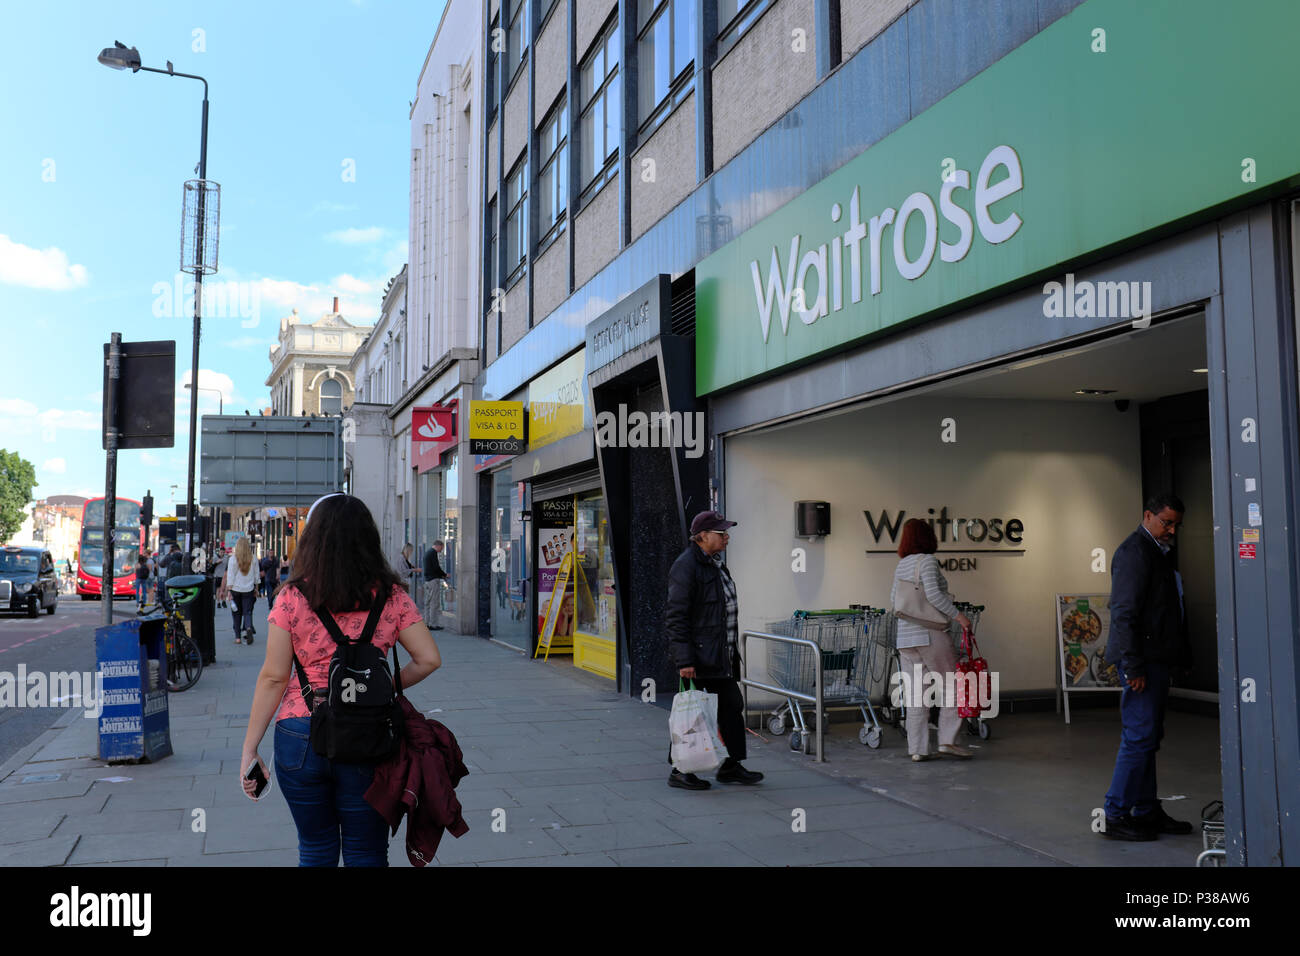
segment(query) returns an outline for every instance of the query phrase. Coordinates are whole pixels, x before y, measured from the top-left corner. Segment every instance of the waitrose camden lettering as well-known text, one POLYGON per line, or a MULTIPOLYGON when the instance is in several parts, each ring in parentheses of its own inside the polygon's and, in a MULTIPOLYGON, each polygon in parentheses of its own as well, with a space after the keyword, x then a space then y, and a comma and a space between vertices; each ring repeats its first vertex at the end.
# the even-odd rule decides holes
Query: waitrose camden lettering
MULTIPOLYGON (((944 506, 936 512, 934 508, 927 509, 928 518, 924 518, 934 531, 940 543, 959 543, 964 540, 973 543, 1021 545, 1023 541, 1024 526, 1021 519, 949 517, 948 508, 944 506)), ((881 544, 886 536, 891 544, 897 545, 902 526, 907 519, 907 511, 899 510, 892 518, 889 511, 882 509, 877 517, 871 510, 864 510, 863 514, 876 543, 881 544)))

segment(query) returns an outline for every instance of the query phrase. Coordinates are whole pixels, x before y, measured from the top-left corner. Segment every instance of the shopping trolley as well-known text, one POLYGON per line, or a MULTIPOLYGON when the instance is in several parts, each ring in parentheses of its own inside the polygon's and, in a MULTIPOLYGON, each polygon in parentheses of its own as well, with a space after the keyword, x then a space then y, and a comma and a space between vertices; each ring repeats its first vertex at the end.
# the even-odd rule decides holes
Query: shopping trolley
MULTIPOLYGON (((819 656, 805 645, 779 645, 768 660, 769 676, 776 687, 803 695, 814 693, 817 666, 822 668, 822 705, 858 706, 864 724, 859 733, 859 741, 870 748, 877 749, 881 742, 881 727, 870 698, 874 642, 872 630, 880 627, 885 612, 875 609, 854 607, 847 609, 816 611, 796 611, 790 618, 769 624, 767 630, 774 635, 812 640, 818 646, 819 656)), ((786 702, 769 716, 767 726, 776 737, 785 734, 788 721, 794 725, 789 738, 791 749, 807 752, 811 732, 800 700, 787 696, 786 702)), ((830 725, 824 708, 815 718, 823 729, 830 725)))
POLYGON ((1226 839, 1223 813, 1224 809, 1222 801, 1216 799, 1202 808, 1202 822, 1203 850, 1198 856, 1196 862, 1197 868, 1203 865, 1220 866, 1226 861, 1226 839))
MULTIPOLYGON (((970 634, 973 638, 977 631, 981 615, 985 606, 961 601, 954 601, 956 609, 965 614, 970 620, 970 634)), ((978 716, 963 719, 968 734, 987 740, 991 734, 990 725, 978 716)), ((950 622, 948 630, 953 642, 955 652, 959 660, 968 653, 962 645, 962 626, 954 620, 950 622)))

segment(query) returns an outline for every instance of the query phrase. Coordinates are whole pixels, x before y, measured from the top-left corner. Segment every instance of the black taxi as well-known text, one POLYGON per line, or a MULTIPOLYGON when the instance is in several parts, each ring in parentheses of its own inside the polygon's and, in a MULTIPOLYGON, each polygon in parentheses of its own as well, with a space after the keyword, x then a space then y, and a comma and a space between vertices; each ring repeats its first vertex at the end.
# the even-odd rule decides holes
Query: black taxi
POLYGON ((52 554, 40 548, 8 545, 0 548, 0 611, 23 612, 35 618, 43 608, 51 616, 56 612, 59 590, 59 582, 52 554))

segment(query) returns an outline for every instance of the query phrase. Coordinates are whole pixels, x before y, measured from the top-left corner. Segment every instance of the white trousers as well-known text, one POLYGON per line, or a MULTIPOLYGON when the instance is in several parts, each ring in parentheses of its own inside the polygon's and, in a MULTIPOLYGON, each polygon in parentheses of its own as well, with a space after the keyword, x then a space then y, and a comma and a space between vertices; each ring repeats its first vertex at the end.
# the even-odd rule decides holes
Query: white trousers
MULTIPOLYGON (((916 664, 921 664, 923 680, 931 673, 937 674, 942 686, 946 686, 945 675, 956 672, 956 657, 947 633, 932 631, 930 645, 898 649, 902 667, 909 676, 915 673, 916 664)), ((906 710, 906 724, 909 754, 929 754, 929 708, 924 706, 908 706, 906 710)), ((961 720, 955 706, 939 708, 938 743, 944 746, 954 745, 961 726, 961 720)))

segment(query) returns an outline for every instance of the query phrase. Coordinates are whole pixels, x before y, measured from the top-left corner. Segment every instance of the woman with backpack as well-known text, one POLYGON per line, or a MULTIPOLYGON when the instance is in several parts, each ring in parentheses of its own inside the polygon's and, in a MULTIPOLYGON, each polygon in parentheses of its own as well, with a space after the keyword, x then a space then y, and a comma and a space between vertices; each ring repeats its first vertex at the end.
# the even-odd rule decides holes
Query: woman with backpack
MULTIPOLYGON (((267 655, 256 684, 240 765, 247 772, 255 764, 268 776, 257 750, 274 716, 274 771, 298 829, 300 866, 336 866, 341 849, 345 866, 387 866, 388 822, 364 800, 384 748, 396 747, 397 737, 388 716, 397 708, 397 693, 418 683, 441 665, 440 653, 405 585, 384 558, 377 527, 364 503, 356 497, 335 493, 318 500, 310 510, 298 544, 290 578, 279 590, 268 624, 267 655), (320 751, 354 754, 367 749, 356 745, 359 731, 376 755, 368 759, 331 759, 320 751), (394 657, 398 642, 412 658, 394 675, 384 654, 394 657), (345 676, 363 663, 371 675, 364 684, 345 676), (377 712, 374 723, 350 710, 377 712), (361 708, 360 694, 378 704, 361 708), (331 666, 351 660, 352 669, 331 666)), ((250 797, 255 791, 255 781, 244 779, 243 788, 250 797)))
POLYGON ((240 537, 226 568, 222 597, 230 601, 235 634, 234 643, 252 644, 255 633, 252 616, 256 598, 258 569, 253 559, 252 547, 247 537, 240 537))

